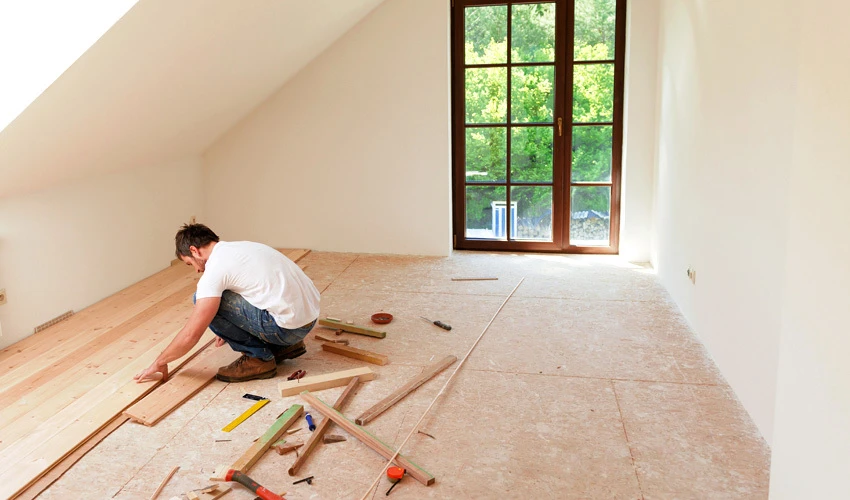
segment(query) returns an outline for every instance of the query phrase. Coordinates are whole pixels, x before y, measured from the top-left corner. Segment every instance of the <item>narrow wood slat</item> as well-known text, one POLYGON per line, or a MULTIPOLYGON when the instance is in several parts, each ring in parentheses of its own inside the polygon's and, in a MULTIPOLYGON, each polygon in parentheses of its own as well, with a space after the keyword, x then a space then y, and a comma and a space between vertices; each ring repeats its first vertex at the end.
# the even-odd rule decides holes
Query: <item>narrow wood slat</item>
POLYGON ((294 380, 282 382, 278 385, 282 397, 296 395, 305 390, 316 391, 346 385, 355 377, 359 377, 361 381, 369 381, 374 379, 376 375, 370 368, 366 367, 359 368, 306 377, 299 380, 294 380))
POLYGON ((330 352, 355 359, 378 365, 386 365, 389 361, 386 355, 335 343, 323 343, 321 348, 325 351, 330 352))
MULTIPOLYGON (((313 432, 308 440, 301 450, 302 451, 288 471, 290 476, 294 476, 318 444, 326 432, 330 427, 333 421, 325 417, 313 432)), ((350 382, 334 404, 333 408, 338 411, 342 411, 349 400, 353 395, 360 381, 359 377, 354 377, 350 382)))
POLYGON ((364 425, 375 418, 432 378, 453 364, 457 361, 457 356, 449 355, 428 367, 420 374, 379 402, 361 414, 355 421, 359 425, 364 425))
MULTIPOLYGON (((132 377, 151 364, 178 332, 174 332, 146 353, 133 361, 75 402, 45 421, 27 436, 15 442, 0 453, 0 497, 10 497, 27 487, 43 475, 55 464, 74 451, 80 444, 99 431, 113 418, 130 405, 160 384, 160 380, 137 383, 132 377)), ((198 344, 203 348, 212 340, 212 334, 208 331, 198 344)), ((196 351, 191 352, 174 363, 174 367, 182 365, 196 351)))
MULTIPOLYGON (((308 391, 301 392, 301 398, 319 412, 328 418, 369 447, 387 459, 392 458, 395 453, 388 445, 375 436, 353 422, 336 410, 314 396, 308 391)), ((434 483, 435 477, 413 462, 400 454, 393 460, 396 465, 406 469, 407 473, 426 486, 434 483)))
POLYGON ((219 367, 233 362, 240 354, 227 347, 217 347, 211 346, 189 363, 160 387, 124 411, 124 415, 140 423, 150 426, 155 424, 202 389, 214 379, 219 367))
POLYGON ((246 473, 257 462, 273 443, 279 439, 284 433, 303 413, 303 405, 292 405, 292 406, 278 418, 272 426, 229 468, 246 473))
POLYGON ((386 332, 377 331, 372 329, 360 326, 348 324, 340 321, 325 319, 320 319, 317 323, 321 326, 329 327, 335 329, 340 329, 347 332, 378 338, 386 338, 386 332))

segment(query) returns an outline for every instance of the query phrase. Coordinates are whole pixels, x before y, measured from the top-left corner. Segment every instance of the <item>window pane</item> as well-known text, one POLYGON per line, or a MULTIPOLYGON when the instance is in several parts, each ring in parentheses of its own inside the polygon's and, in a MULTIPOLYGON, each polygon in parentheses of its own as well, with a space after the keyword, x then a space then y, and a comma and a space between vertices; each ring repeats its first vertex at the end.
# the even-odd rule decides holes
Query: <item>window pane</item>
POLYGON ((516 223, 516 230, 512 232, 512 239, 521 240, 546 241, 552 241, 552 186, 516 186, 511 188, 511 195, 512 205, 516 207, 517 212, 516 223))
POLYGON ((547 62, 554 61, 555 55, 555 4, 536 4, 514 5, 512 11, 511 56, 511 62, 547 62))
POLYGON ((554 66, 542 66, 540 67, 518 67, 512 68, 511 99, 511 120, 515 123, 542 122, 551 124, 553 120, 554 94, 554 66))
POLYGON ((487 181, 506 181, 506 128, 498 127, 482 127, 466 129, 466 182, 487 181))
POLYGON ((486 7, 469 7, 465 9, 465 64, 490 64, 507 62, 507 6, 488 6, 486 7))
POLYGON ((466 108, 466 123, 505 123, 507 107, 507 68, 474 68, 466 70, 465 90, 466 108))
POLYGON ((539 127, 512 127, 511 148, 511 181, 534 182, 552 182, 553 176, 553 136, 554 132, 552 126, 543 126, 539 127))
MULTIPOLYGON (((506 188, 502 186, 466 186, 466 237, 481 239, 506 239, 506 188)), ((512 216, 516 215, 514 209, 512 216)))
POLYGON ((571 187, 571 196, 570 244, 577 246, 609 246, 610 230, 610 206, 611 188, 604 186, 595 186, 591 187, 571 187))
POLYGON ((573 128, 572 159, 572 166, 571 177, 573 182, 611 182, 611 174, 613 138, 613 126, 578 126, 573 128))
POLYGON ((574 57, 576 61, 587 60, 610 60, 615 58, 615 28, 616 0, 575 0, 575 42, 574 57))
POLYGON ((574 94, 573 119, 574 123, 599 122, 613 122, 614 68, 614 64, 589 64, 587 65, 575 65, 574 70, 574 94))

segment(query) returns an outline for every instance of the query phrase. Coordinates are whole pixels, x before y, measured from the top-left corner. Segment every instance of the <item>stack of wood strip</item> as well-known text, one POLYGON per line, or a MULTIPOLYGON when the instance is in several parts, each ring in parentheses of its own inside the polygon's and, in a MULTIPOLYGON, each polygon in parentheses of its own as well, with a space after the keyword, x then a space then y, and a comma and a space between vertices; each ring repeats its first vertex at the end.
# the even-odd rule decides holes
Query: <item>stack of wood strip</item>
MULTIPOLYGON (((0 498, 33 498, 66 470, 89 449, 125 421, 122 412, 160 385, 159 381, 136 383, 132 377, 151 364, 184 325, 192 309, 192 296, 199 276, 189 266, 178 265, 170 267, 75 314, 69 318, 0 351, 0 498)), ((239 356, 228 349, 213 349, 211 345, 214 335, 208 330, 191 352, 168 366, 176 379, 183 382, 190 394, 178 391, 156 398, 154 416, 158 419, 210 382, 215 373, 209 366, 239 356), (180 368, 200 353, 192 369, 181 375, 180 368)), ((284 251, 291 258, 302 258, 308 250, 284 251)))

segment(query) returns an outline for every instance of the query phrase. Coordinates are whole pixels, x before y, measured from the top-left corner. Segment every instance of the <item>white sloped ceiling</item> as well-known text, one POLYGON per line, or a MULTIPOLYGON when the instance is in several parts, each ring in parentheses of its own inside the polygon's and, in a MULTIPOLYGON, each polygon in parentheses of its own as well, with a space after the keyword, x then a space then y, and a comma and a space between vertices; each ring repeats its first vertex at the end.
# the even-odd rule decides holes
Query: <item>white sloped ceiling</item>
POLYGON ((64 181, 115 170, 157 165, 203 152, 208 146, 384 0, 141 0, 7 127, 0 132, 0 197, 39 189, 64 181))

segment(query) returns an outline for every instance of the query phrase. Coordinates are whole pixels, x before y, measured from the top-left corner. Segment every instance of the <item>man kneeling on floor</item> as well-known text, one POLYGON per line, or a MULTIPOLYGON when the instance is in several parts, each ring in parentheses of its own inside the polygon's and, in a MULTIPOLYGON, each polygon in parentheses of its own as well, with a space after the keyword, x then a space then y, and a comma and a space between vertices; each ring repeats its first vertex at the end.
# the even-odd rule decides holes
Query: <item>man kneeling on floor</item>
POLYGON ((320 295, 313 283, 296 264, 275 249, 260 243, 220 241, 214 232, 201 223, 182 226, 175 238, 177 257, 203 274, 197 285, 193 310, 186 324, 174 339, 149 367, 133 377, 138 383, 156 378, 155 373, 161 373, 163 380, 168 378, 167 363, 179 359, 196 345, 208 327, 217 335, 216 346, 220 347, 226 342, 234 350, 244 354, 235 361, 219 369, 216 378, 226 382, 238 382, 275 377, 276 365, 305 353, 304 338, 316 323, 319 313, 320 295))

